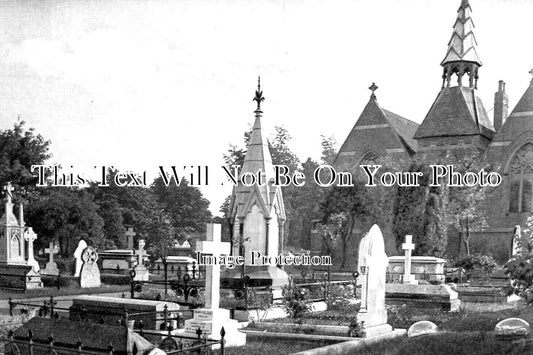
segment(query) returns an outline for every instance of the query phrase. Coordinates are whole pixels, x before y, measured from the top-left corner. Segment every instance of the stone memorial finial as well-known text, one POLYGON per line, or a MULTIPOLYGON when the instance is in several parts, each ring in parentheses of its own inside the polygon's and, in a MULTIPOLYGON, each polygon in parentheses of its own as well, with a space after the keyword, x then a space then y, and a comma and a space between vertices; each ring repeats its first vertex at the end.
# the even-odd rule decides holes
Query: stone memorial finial
MULTIPOLYGON (((532 68, 529 72, 529 74, 533 76, 533 70, 532 68)), ((531 84, 532 86, 533 84, 533 79, 532 77, 531 84)))
POLYGON ((261 110, 261 102, 265 100, 265 99, 263 96, 263 91, 261 90, 260 77, 259 75, 258 80, 258 84, 257 89, 255 93, 255 96, 253 100, 257 102, 257 107, 256 112, 260 112, 261 110))

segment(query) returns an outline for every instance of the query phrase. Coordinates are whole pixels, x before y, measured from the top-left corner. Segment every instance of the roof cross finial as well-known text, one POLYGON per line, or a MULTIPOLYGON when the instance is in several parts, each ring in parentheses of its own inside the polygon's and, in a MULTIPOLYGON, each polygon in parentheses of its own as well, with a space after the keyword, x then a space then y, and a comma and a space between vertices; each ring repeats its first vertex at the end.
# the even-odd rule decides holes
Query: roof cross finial
POLYGON ((376 98, 375 92, 379 87, 373 82, 371 86, 370 85, 369 90, 371 90, 372 91, 371 98, 375 100, 376 98))
POLYGON ((258 76, 258 84, 256 92, 255 91, 255 96, 253 100, 257 102, 257 111, 260 111, 261 109, 261 102, 265 100, 264 96, 263 98, 263 93, 261 89, 260 78, 260 76, 258 76))

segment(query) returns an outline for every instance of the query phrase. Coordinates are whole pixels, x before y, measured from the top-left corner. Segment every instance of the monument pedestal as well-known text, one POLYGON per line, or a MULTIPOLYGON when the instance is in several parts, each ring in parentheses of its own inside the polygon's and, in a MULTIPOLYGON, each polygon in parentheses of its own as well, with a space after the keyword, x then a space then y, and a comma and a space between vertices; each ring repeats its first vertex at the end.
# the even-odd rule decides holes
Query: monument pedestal
POLYGON ((149 272, 147 268, 143 265, 141 266, 137 266, 133 268, 133 270, 135 273, 135 275, 133 279, 135 281, 149 281, 149 272))
POLYGON ((8 290, 24 291, 28 289, 43 288, 40 274, 33 271, 33 267, 28 265, 4 264, 0 264, 0 288, 8 290))
POLYGON ((387 303, 405 304, 423 308, 432 308, 441 309, 445 311, 459 311, 460 301, 458 297, 458 293, 452 290, 450 286, 446 285, 411 285, 390 283, 392 284, 386 284, 386 297, 387 303))
POLYGON ((220 332, 223 326, 226 334, 225 337, 226 342, 225 346, 229 347, 244 346, 246 343, 246 334, 242 333, 238 330, 238 323, 235 319, 230 319, 230 314, 229 310, 220 308, 212 309, 202 308, 204 309, 195 309, 193 319, 185 320, 185 331, 184 335, 193 337, 197 336, 196 331, 201 328, 202 334, 213 340, 220 340, 221 338, 220 332))

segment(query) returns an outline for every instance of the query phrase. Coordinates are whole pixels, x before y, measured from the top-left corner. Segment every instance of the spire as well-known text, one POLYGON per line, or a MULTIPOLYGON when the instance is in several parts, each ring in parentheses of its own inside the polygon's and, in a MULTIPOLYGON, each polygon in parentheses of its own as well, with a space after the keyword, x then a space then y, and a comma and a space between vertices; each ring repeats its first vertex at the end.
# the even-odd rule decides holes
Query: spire
POLYGON ((263 96, 263 92, 261 88, 260 77, 258 79, 257 89, 255 92, 255 96, 253 100, 257 102, 257 107, 255 111, 255 119, 248 145, 248 147, 241 171, 242 173, 249 172, 256 174, 260 169, 267 178, 272 177, 273 171, 272 160, 267 141, 263 134, 261 124, 261 119, 262 115, 261 104, 265 99, 263 96))
POLYGON ((472 10, 468 0, 462 0, 458 11, 457 18, 453 27, 452 35, 448 45, 448 49, 446 55, 441 64, 444 68, 443 75, 443 87, 450 87, 451 78, 454 73, 457 75, 457 82, 458 86, 462 86, 462 80, 465 73, 469 78, 469 87, 477 90, 478 70, 482 65, 477 53, 477 42, 473 31, 475 27, 471 15, 472 10))

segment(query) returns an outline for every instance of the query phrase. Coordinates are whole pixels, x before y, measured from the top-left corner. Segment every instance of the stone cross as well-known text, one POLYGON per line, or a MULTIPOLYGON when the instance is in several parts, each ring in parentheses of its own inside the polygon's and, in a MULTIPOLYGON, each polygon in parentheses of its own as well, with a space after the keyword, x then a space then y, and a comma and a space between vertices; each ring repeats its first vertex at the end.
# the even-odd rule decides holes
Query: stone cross
POLYGON ((6 191, 7 202, 10 203, 12 202, 13 194, 12 196, 12 191, 14 191, 14 189, 10 182, 8 182, 6 186, 4 186, 3 190, 6 191))
POLYGON ((37 235, 30 226, 25 232, 24 235, 24 239, 29 242, 28 243, 28 257, 27 264, 32 267, 34 272, 38 272, 40 268, 38 262, 34 259, 34 255, 33 242, 37 239, 37 235))
MULTIPOLYGON (((196 247, 196 251, 202 254, 209 254, 217 258, 221 255, 226 255, 230 254, 230 243, 225 242, 221 242, 221 228, 220 224, 207 224, 207 236, 206 241, 198 241, 196 247)), ((216 262, 206 266, 206 285, 205 292, 206 296, 205 303, 205 308, 212 309, 219 309, 220 289, 220 266, 218 262, 216 262)))
POLYGON ((58 254, 58 249, 54 242, 50 240, 49 247, 50 248, 45 248, 44 251, 45 253, 49 254, 49 260, 44 271, 47 274, 57 274, 59 271, 55 262, 54 261, 54 254, 58 254))
POLYGON ((412 242, 412 235, 405 235, 405 243, 402 244, 402 248, 405 252, 404 272, 403 279, 403 284, 418 284, 417 280, 415 279, 415 275, 411 274, 411 254, 415 247, 415 246, 412 242))
POLYGON ((131 250, 132 249, 134 249, 134 241, 133 239, 136 234, 133 230, 133 228, 131 227, 129 227, 125 234, 127 238, 127 248, 131 250))
POLYGON ((374 82, 373 82, 371 86, 370 85, 369 90, 371 90, 372 91, 371 98, 376 99, 375 91, 379 88, 374 82))

